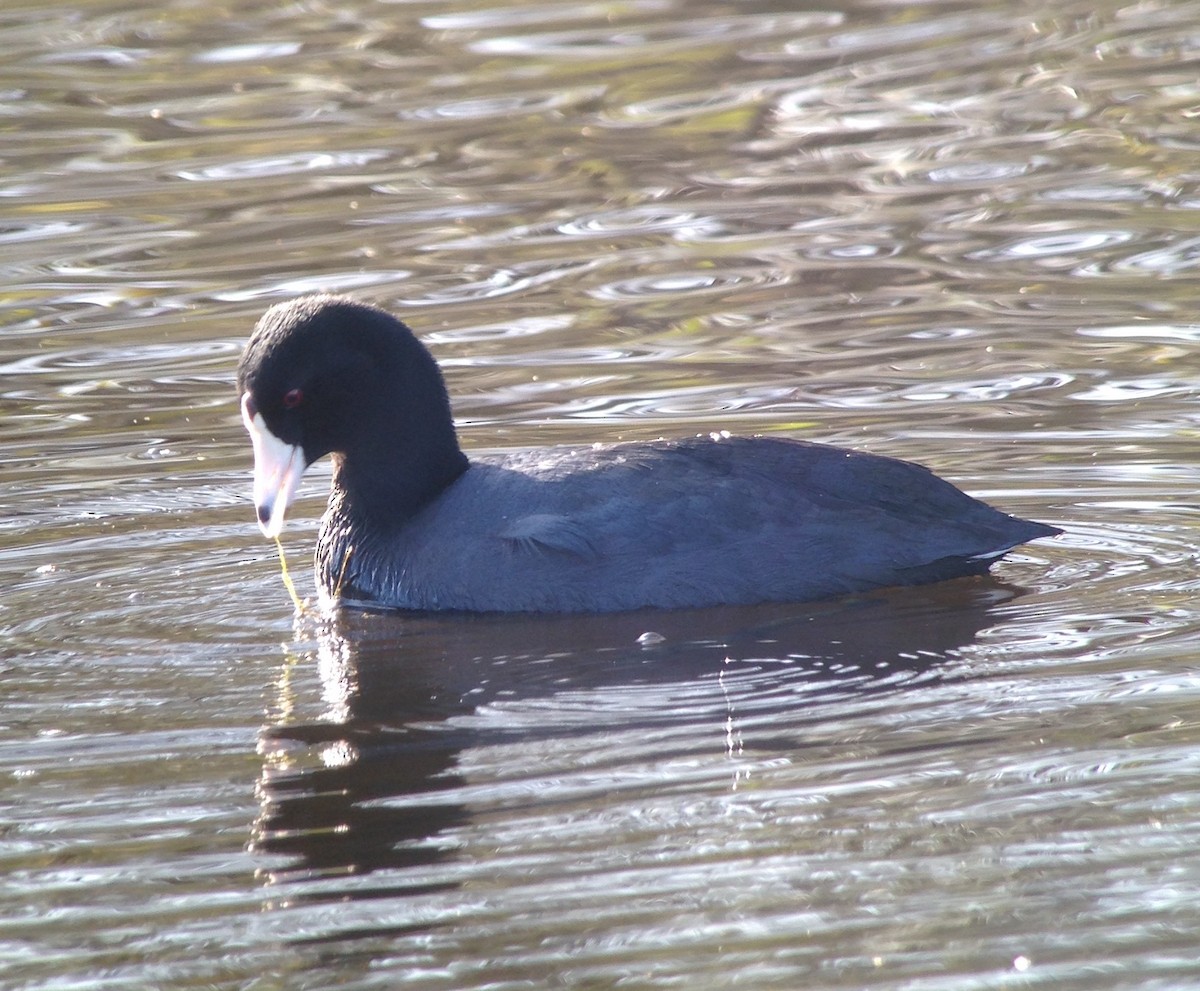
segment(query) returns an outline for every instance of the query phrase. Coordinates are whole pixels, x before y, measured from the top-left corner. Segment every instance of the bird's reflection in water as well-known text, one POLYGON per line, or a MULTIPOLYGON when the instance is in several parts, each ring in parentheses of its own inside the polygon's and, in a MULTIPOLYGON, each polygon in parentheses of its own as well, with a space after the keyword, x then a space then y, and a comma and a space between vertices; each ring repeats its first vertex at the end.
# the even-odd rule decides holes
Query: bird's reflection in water
MULTIPOLYGON (((333 895, 327 883, 301 897, 377 898, 410 896, 455 887, 456 831, 469 822, 486 782, 473 779, 469 793, 460 772, 464 753, 494 744, 544 749, 579 733, 616 741, 666 726, 683 727, 672 739, 703 753, 803 747, 803 726, 821 720, 823 706, 946 676, 944 662, 995 622, 994 607, 1017 593, 988 578, 886 592, 830 603, 578 616, 410 614, 343 611, 322 625, 314 642, 325 710, 319 719, 298 719, 285 699, 273 723, 262 730, 261 814, 255 828, 255 849, 280 856, 283 866, 268 873, 271 883, 346 879, 333 895), (569 700, 570 717, 555 718, 555 702, 569 700), (519 712, 518 718, 479 718, 479 712, 519 712), (349 881, 384 872, 369 885, 349 881)), ((312 654, 303 651, 292 663, 311 663, 312 654)))

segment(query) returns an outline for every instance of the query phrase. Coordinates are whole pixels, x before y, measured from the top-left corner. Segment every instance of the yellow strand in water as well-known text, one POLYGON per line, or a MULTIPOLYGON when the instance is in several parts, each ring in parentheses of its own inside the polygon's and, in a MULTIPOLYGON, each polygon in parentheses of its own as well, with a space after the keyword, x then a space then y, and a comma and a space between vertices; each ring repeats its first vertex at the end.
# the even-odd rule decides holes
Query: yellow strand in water
POLYGON ((353 545, 346 550, 337 581, 335 585, 333 596, 335 600, 340 597, 347 568, 354 550, 353 545))
POLYGON ((274 539, 278 553, 283 581, 295 608, 296 612, 304 612, 304 604, 298 595, 293 582, 288 571, 284 550, 277 535, 274 539))

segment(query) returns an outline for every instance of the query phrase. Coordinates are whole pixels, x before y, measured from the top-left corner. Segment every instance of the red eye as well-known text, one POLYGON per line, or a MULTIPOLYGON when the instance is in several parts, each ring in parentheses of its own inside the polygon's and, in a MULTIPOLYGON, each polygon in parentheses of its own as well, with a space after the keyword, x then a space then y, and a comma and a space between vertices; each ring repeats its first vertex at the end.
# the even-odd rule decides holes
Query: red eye
POLYGON ((282 399, 283 406, 287 409, 293 409, 299 406, 303 399, 303 391, 298 388, 294 388, 285 393, 282 399))

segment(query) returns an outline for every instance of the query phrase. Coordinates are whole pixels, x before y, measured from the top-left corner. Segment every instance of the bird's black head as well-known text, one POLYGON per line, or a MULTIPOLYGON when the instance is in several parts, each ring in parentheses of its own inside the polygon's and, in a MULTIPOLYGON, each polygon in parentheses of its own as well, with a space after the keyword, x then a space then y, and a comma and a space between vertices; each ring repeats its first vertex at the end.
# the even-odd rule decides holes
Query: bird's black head
POLYGON ((335 455, 339 482, 361 500, 389 502, 381 510, 409 513, 459 475, 467 464, 458 446, 444 380, 432 356, 405 325, 385 311, 341 297, 317 295, 274 306, 259 320, 239 364, 237 379, 244 420, 255 444, 257 498, 260 520, 278 513, 281 526, 283 506, 276 509, 281 494, 289 502, 303 469, 327 453, 335 455))

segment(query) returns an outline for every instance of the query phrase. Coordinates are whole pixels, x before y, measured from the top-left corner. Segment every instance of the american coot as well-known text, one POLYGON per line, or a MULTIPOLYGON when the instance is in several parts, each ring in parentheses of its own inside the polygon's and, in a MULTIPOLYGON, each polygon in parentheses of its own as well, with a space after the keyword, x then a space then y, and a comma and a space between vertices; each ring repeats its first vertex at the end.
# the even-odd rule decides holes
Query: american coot
POLYGON ((1008 516, 964 494, 920 466, 905 461, 789 439, 710 436, 577 449, 546 449, 470 461, 458 445, 445 384, 433 357, 406 326, 384 311, 348 299, 320 294, 273 306, 258 323, 239 364, 238 383, 243 419, 252 439, 255 463, 254 498, 262 531, 277 537, 302 474, 318 457, 333 455, 332 489, 315 554, 321 592, 337 600, 425 610, 581 612, 812 600, 885 586, 925 583, 986 572, 992 563, 1023 542, 1061 532, 1050 526, 1008 516))

